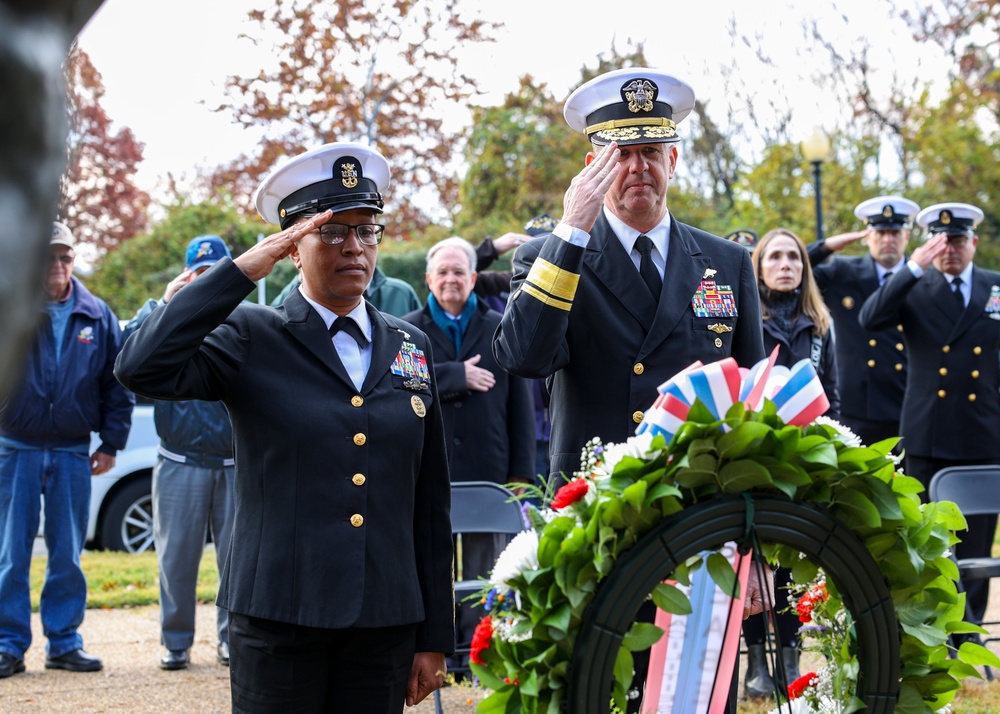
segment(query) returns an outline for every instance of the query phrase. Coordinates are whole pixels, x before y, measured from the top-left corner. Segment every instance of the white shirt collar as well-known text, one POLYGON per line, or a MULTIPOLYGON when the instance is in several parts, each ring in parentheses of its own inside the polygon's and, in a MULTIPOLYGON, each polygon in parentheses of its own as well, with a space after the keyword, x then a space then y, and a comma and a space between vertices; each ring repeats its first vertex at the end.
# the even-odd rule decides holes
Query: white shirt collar
MULTIPOLYGON (((366 308, 366 302, 363 298, 357 307, 352 310, 347 316, 351 318, 357 323, 366 339, 370 344, 372 341, 372 324, 366 308)), ((311 299, 299 290, 303 297, 317 312, 323 320, 328 330, 338 316, 333 312, 324 306, 311 299)))
MULTIPOLYGON (((662 221, 650 231, 645 233, 651 240, 655 249, 659 254, 659 258, 654 254, 654 262, 664 266, 669 246, 669 239, 671 224, 670 211, 666 211, 662 221)), ((627 225, 605 206, 603 210, 610 226, 629 255, 633 252, 637 237, 643 233, 627 225)))
POLYGON ((894 266, 890 268, 886 268, 876 261, 875 264, 877 273, 877 277, 880 285, 884 281, 886 273, 890 272, 894 275, 900 271, 906 264, 905 258, 901 258, 899 262, 894 266))

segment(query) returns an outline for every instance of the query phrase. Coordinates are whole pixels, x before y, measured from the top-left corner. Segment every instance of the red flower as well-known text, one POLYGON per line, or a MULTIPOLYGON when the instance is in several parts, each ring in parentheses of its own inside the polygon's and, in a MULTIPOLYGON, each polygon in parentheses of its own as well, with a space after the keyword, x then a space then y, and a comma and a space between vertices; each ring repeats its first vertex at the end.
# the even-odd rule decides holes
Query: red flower
POLYGON ((587 480, 580 478, 572 481, 561 487, 556 493, 550 506, 555 510, 559 510, 579 501, 585 496, 589 488, 589 484, 587 480))
POLYGON ((796 611, 799 617, 799 621, 803 623, 808 623, 812 621, 812 614, 815 607, 816 603, 828 601, 829 593, 824 584, 818 587, 807 591, 799 600, 796 606, 796 611))
POLYGON ((471 641, 470 652, 470 661, 482 665, 486 663, 481 656, 481 652, 489 648, 493 633, 492 624, 490 616, 485 616, 476 627, 471 641))
POLYGON ((810 672, 801 676, 788 685, 788 695, 790 700, 796 699, 802 696, 805 690, 810 686, 813 681, 818 679, 816 672, 810 672))

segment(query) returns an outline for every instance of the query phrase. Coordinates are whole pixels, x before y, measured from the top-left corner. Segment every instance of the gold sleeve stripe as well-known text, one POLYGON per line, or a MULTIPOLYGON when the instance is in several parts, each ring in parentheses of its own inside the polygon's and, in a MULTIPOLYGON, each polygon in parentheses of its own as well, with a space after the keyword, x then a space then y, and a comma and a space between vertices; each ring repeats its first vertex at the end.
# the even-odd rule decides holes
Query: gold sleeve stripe
POLYGON ((580 278, 579 274, 568 272, 545 260, 537 258, 534 262, 526 280, 541 290, 565 301, 570 301, 574 299, 580 278))
POLYGON ((568 311, 572 308, 572 303, 549 296, 531 285, 524 283, 521 288, 523 292, 532 296, 547 305, 568 311))

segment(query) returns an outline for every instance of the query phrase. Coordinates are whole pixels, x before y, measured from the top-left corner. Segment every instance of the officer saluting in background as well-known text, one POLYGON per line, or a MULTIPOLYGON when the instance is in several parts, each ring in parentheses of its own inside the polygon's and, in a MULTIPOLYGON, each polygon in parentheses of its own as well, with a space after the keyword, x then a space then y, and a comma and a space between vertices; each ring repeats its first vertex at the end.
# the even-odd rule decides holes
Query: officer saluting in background
POLYGON ((445 681, 445 655, 454 647, 450 489, 442 420, 428 337, 407 323, 376 310, 361 297, 372 278, 383 227, 377 222, 389 178, 389 164, 376 150, 357 144, 328 144, 296 157, 267 177, 258 189, 255 203, 262 217, 282 228, 236 259, 222 259, 155 312, 124 345, 115 373, 130 390, 156 398, 222 400, 233 419, 236 463, 234 524, 218 602, 230 612, 231 682, 234 712, 345 712, 400 713, 404 700, 412 706, 445 681), (242 302, 286 255, 301 272, 302 285, 278 308, 242 302))
MULTIPOLYGON (((873 331, 901 323, 909 357, 908 376, 901 423, 907 474, 920 480, 926 488, 933 474, 946 466, 1000 463, 1000 439, 996 438, 1000 415, 1000 273, 973 265, 978 238, 974 230, 985 214, 978 208, 965 203, 940 203, 920 211, 916 221, 927 230, 927 241, 915 250, 903 268, 870 297, 861 310, 861 325, 873 331)), ((991 516, 969 516, 969 530, 956 547, 956 556, 965 558, 989 555, 997 521, 991 516)), ((981 581, 967 587, 968 601, 974 617, 981 619, 987 605, 988 583, 981 581)))
POLYGON ((899 423, 906 381, 906 356, 901 325, 893 324, 874 334, 866 330, 858 322, 860 309, 867 299, 883 282, 903 268, 912 222, 920 209, 916 203, 903 197, 890 195, 872 198, 862 202, 854 210, 856 217, 869 225, 866 230, 835 235, 807 247, 814 277, 834 320, 841 410, 840 420, 869 445, 899 435, 899 423), (869 254, 858 256, 830 256, 860 239, 866 242, 869 254))

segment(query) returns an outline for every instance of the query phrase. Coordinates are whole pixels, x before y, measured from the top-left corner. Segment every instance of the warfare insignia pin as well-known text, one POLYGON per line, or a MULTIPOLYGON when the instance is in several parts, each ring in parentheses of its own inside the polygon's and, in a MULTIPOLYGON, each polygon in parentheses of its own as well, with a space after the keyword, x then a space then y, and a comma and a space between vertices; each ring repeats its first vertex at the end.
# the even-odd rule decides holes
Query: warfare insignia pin
POLYGON ((624 100, 627 102, 629 111, 633 113, 653 111, 654 103, 658 90, 657 86, 651 81, 647 79, 635 79, 623 86, 621 92, 624 100))
POLYGON ((707 329, 716 333, 717 334, 732 332, 733 328, 727 325, 720 323, 714 323, 716 324, 709 325, 707 329))
POLYGON ((705 270, 703 276, 703 280, 712 278, 716 275, 717 271, 714 269, 709 268, 705 270))
POLYGON ((358 173, 354 164, 348 163, 344 163, 341 168, 341 172, 342 184, 347 188, 355 188, 358 184, 358 173))

